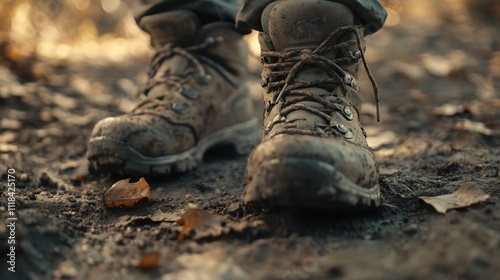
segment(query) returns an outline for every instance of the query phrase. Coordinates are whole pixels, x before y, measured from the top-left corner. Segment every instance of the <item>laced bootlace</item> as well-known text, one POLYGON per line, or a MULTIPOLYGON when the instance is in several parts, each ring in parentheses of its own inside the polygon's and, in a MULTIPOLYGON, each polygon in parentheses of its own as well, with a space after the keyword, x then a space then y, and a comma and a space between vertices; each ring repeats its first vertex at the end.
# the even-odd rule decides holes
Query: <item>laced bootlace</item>
MULTIPOLYGON (((268 79, 263 80, 263 86, 267 86, 273 95, 268 104, 266 104, 268 111, 279 102, 284 100, 284 96, 289 95, 296 97, 284 103, 279 115, 276 117, 280 117, 296 110, 304 110, 319 116, 324 119, 329 123, 333 120, 331 113, 335 110, 345 110, 346 107, 339 105, 323 96, 315 94, 303 89, 304 88, 316 86, 320 87, 329 84, 339 85, 345 95, 347 91, 346 84, 355 85, 355 80, 340 67, 339 64, 356 62, 361 58, 365 69, 372 85, 377 109, 377 121, 380 121, 378 88, 375 80, 367 64, 361 42, 361 37, 358 26, 346 26, 337 29, 330 33, 327 37, 316 49, 312 50, 308 49, 287 51, 282 52, 276 51, 262 51, 263 62, 263 67, 269 69, 268 79), (330 50, 341 50, 354 43, 352 39, 335 45, 334 40, 341 36, 353 33, 359 52, 348 52, 348 56, 341 57, 333 59, 328 59, 320 54, 330 50), (329 78, 307 82, 296 80, 295 77, 306 65, 309 65, 323 70, 328 74, 329 78), (325 109, 319 109, 312 107, 299 101, 309 101, 313 100, 323 105, 325 109)), ((341 129, 347 129, 342 126, 341 129)))
POLYGON ((133 110, 133 114, 152 114, 161 115, 157 108, 171 109, 178 113, 182 113, 185 109, 183 105, 175 103, 165 97, 175 92, 183 94, 190 99, 196 99, 196 93, 184 87, 183 84, 187 77, 194 75, 200 83, 208 83, 213 79, 207 72, 202 62, 209 65, 215 64, 211 60, 201 55, 195 53, 200 50, 214 47, 218 45, 223 41, 223 37, 209 37, 203 43, 184 48, 170 43, 158 49, 150 61, 148 74, 149 78, 145 84, 137 93, 141 98, 133 110), (182 56, 195 67, 190 67, 181 75, 175 75, 167 72, 160 76, 156 75, 163 62, 176 55, 182 56), (160 84, 168 85, 169 90, 160 95, 150 96, 149 93, 151 89, 160 84))

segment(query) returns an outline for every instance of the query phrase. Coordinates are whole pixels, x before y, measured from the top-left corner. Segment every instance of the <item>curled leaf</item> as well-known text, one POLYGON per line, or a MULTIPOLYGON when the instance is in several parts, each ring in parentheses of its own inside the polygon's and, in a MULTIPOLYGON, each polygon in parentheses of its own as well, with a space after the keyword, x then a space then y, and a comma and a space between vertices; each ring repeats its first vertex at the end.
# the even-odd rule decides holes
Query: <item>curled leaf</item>
POLYGON ((143 176, 138 182, 130 183, 130 178, 121 180, 112 185, 111 188, 107 190, 104 196, 104 202, 106 207, 109 208, 126 207, 131 208, 137 205, 140 201, 145 200, 150 201, 150 187, 143 176))
POLYGON ((444 214, 449 210, 454 209, 467 207, 469 206, 489 199, 490 195, 485 193, 481 190, 472 186, 465 186, 458 189, 458 190, 451 194, 442 195, 433 197, 424 196, 418 197, 428 204, 433 206, 437 212, 444 214))
POLYGON ((138 267, 142 269, 149 269, 158 267, 160 262, 160 253, 158 252, 153 252, 145 254, 141 257, 140 263, 139 261, 138 267))
POLYGON ((465 119, 455 124, 455 128, 458 130, 462 131, 466 131, 474 133, 479 133, 485 135, 492 135, 493 131, 487 127, 484 123, 480 122, 471 121, 467 119, 465 119))
POLYGON ((225 220, 224 216, 217 215, 198 208, 190 208, 175 222, 178 224, 183 226, 181 230, 177 239, 177 242, 180 242, 191 236, 195 239, 221 234, 221 227, 225 220))

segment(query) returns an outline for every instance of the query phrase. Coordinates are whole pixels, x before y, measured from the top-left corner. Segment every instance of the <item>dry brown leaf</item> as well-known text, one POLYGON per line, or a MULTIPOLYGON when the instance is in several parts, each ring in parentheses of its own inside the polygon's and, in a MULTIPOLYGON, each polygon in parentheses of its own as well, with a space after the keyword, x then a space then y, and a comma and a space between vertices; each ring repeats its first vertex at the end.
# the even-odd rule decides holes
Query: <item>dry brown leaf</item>
POLYGON ((181 242, 192 235, 198 233, 198 238, 212 235, 214 233, 222 233, 220 229, 221 225, 225 220, 224 216, 217 215, 198 208, 190 208, 175 222, 178 224, 183 226, 181 230, 177 239, 177 242, 181 242))
POLYGON ((489 199, 490 195, 485 193, 481 190, 475 187, 471 186, 465 186, 458 189, 458 190, 451 194, 442 195, 433 197, 424 196, 418 197, 428 204, 434 207, 437 212, 444 214, 449 210, 454 209, 467 207, 469 206, 489 199))
POLYGON ((471 82, 476 85, 476 93, 477 97, 481 100, 487 100, 491 99, 495 97, 495 89, 492 75, 490 75, 485 78, 479 75, 472 73, 468 75, 468 77, 471 82))
POLYGON ((423 67, 431 74, 439 77, 454 76, 456 77, 460 75, 463 70, 465 63, 466 65, 467 54, 461 50, 457 50, 449 53, 446 57, 444 56, 436 55, 425 53, 420 56, 422 63, 423 67))
POLYGON ((469 112, 473 115, 474 119, 484 122, 496 121, 500 121, 500 99, 496 99, 484 100, 477 100, 463 103, 464 110, 469 112))
POLYGON ((493 134, 492 130, 487 127, 484 123, 480 122, 471 121, 467 119, 465 119, 461 121, 456 123, 455 126, 456 129, 462 131, 466 131, 474 133, 478 133, 486 135, 491 135, 493 134))
POLYGON ((139 261, 138 267, 142 269, 148 269, 155 268, 159 266, 160 259, 160 255, 159 252, 152 252, 150 253, 144 254, 141 258, 140 263, 139 261))
POLYGON ((434 115, 441 116, 453 116, 457 114, 462 113, 464 110, 463 105, 456 105, 447 103, 447 104, 442 105, 434 108, 433 111, 434 115))
MULTIPOLYGON (((125 227, 129 226, 134 223, 139 222, 149 222, 158 223, 167 222, 171 223, 175 222, 180 218, 180 214, 176 212, 164 212, 158 209, 151 215, 141 216, 122 216, 119 222, 115 223, 115 227, 125 227)), ((150 201, 153 201, 153 198, 150 198, 150 201)))
POLYGON ((374 134, 371 136, 367 138, 368 145, 373 149, 376 149, 381 147, 382 146, 395 143, 398 139, 397 135, 394 132, 390 131, 384 131, 386 132, 374 134))
POLYGON ((443 77, 449 75, 453 69, 453 66, 451 60, 445 57, 436 55, 426 54, 422 54, 421 57, 422 63, 425 69, 430 73, 434 75, 439 77, 443 77))
POLYGON ((235 261, 228 252, 228 247, 220 244, 212 244, 214 245, 200 253, 186 253, 178 255, 171 261, 180 265, 180 269, 165 274, 160 278, 163 280, 176 280, 180 279, 185 280, 222 279, 251 279, 246 271, 236 264, 235 261))
POLYGON ((380 167, 379 169, 379 173, 380 175, 384 175, 389 176, 387 175, 392 175, 399 171, 398 169, 394 168, 388 168, 380 167))
POLYGON ((126 207, 130 208, 133 207, 142 200, 146 199, 150 202, 150 187, 143 176, 138 182, 130 183, 130 178, 121 180, 112 185, 110 189, 107 190, 104 196, 104 200, 105 206, 109 208, 126 207))

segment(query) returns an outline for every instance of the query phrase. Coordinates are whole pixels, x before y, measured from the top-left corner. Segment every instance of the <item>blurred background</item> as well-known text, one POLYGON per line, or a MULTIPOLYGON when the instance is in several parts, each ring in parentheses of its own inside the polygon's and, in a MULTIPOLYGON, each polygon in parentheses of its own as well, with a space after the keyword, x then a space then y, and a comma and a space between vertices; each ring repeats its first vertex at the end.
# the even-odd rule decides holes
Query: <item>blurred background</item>
POLYGON ((118 62, 129 56, 143 56, 149 51, 148 39, 146 35, 138 29, 125 1, 116 0, 5 0, 0 3, 0 35, 1 57, 0 64, 17 64, 24 59, 35 56, 46 59, 69 60, 103 59, 118 62))
MULTIPOLYGON (((138 29, 133 18, 128 9, 128 2, 135 0, 3 0, 0 4, 0 63, 14 68, 23 59, 34 56, 51 59, 68 59, 72 60, 103 59, 118 62, 125 59, 129 56, 141 56, 149 53, 148 39, 146 35, 138 29)), ((389 13, 386 29, 400 25, 402 21, 417 21, 421 25, 430 26, 439 32, 439 26, 447 24, 455 24, 458 32, 463 32, 463 36, 468 36, 466 28, 471 28, 471 23, 475 21, 488 21, 500 23, 500 1, 494 0, 444 0, 440 1, 424 0, 381 0, 389 13)), ((497 40, 493 38, 486 38, 487 33, 474 33, 474 38, 464 38, 464 40, 497 40)), ((254 53, 258 53, 259 49, 257 43, 253 40, 252 49, 254 53)), ((494 69, 496 75, 500 70, 494 69)))

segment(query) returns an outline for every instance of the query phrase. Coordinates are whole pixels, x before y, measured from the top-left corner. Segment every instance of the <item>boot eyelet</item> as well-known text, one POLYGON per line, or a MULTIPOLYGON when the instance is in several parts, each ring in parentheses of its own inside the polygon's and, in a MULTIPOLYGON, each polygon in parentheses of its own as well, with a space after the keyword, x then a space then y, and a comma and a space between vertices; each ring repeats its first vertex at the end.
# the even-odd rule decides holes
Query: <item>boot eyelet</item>
POLYGON ((217 40, 213 37, 209 37, 205 39, 205 43, 209 45, 213 45, 216 41, 217 40))
POLYGON ((353 88, 356 88, 357 84, 356 78, 355 80, 351 75, 347 74, 344 77, 344 84, 349 86, 353 88))
POLYGON ((224 41, 224 37, 220 36, 217 36, 215 39, 216 43, 222 43, 224 41))
POLYGON ((206 74, 206 75, 202 77, 202 82, 205 84, 207 84, 211 82, 212 80, 212 76, 210 74, 206 74))
POLYGON ((266 62, 266 61, 265 57, 261 56, 260 59, 261 64, 267 63, 266 62))
POLYGON ((181 95, 182 95, 187 98, 191 100, 194 100, 198 98, 198 93, 189 89, 184 88, 182 89, 181 90, 181 95))
POLYGON ((354 60, 359 60, 361 57, 361 52, 358 50, 353 52, 351 51, 347 51, 345 54, 345 56, 354 60))
POLYGON ((337 128, 341 133, 345 135, 346 134, 350 132, 346 126, 341 124, 339 124, 338 123, 337 128))
POLYGON ((357 60, 359 60, 361 57, 361 53, 358 49, 358 51, 355 51, 353 57, 357 60))
POLYGON ((344 138, 349 139, 353 138, 353 134, 345 125, 339 124, 335 126, 337 128, 339 132, 341 132, 344 138))
POLYGON ((344 77, 344 82, 346 85, 350 85, 353 79, 349 74, 346 74, 344 77))
POLYGON ((353 116, 351 108, 348 106, 344 106, 342 110, 343 115, 344 115, 347 120, 353 120, 353 116))
POLYGON ((186 111, 186 107, 184 105, 176 103, 172 103, 171 107, 176 113, 180 114, 184 114, 186 111))

